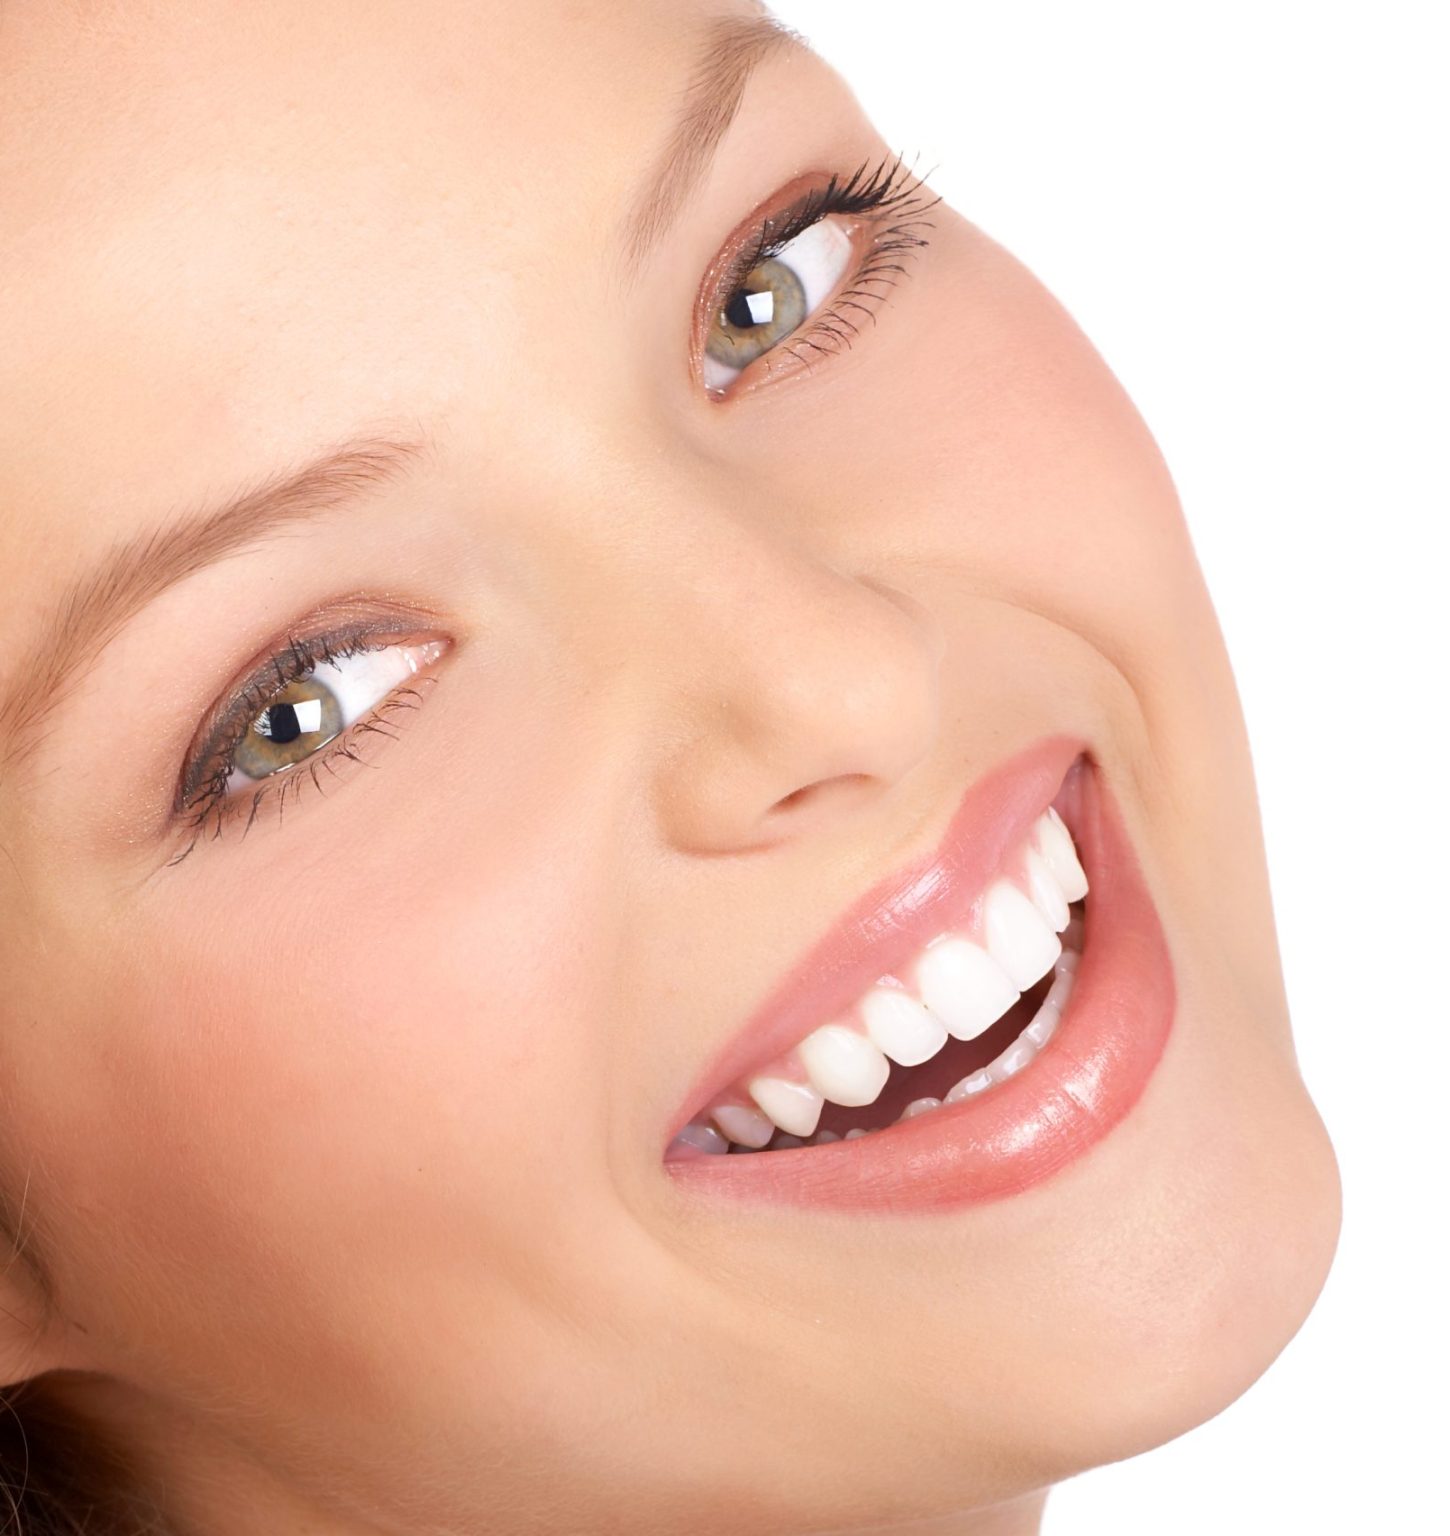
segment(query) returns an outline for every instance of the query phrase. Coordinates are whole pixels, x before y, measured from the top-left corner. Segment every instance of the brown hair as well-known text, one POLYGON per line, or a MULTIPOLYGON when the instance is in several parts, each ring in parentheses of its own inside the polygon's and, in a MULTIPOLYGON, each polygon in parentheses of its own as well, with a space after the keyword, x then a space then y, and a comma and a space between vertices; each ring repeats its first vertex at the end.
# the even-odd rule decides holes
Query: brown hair
MULTIPOLYGON (((151 1501, 141 1495, 133 1464, 102 1426, 81 1413, 65 1389, 66 1379, 83 1375, 76 1371, 50 1370, 0 1390, 0 1536, 172 1536, 173 1528, 151 1501)), ((33 1278, 46 1308, 36 1331, 43 1331, 57 1316, 56 1294, 32 1212, 16 1211, 7 1187, 0 1186, 0 1246, 10 1249, 5 1268, 21 1264, 33 1278)))
POLYGON ((0 1536, 166 1536, 172 1529, 154 1506, 136 1492, 129 1466, 98 1430, 48 1392, 44 1375, 0 1393, 0 1536))

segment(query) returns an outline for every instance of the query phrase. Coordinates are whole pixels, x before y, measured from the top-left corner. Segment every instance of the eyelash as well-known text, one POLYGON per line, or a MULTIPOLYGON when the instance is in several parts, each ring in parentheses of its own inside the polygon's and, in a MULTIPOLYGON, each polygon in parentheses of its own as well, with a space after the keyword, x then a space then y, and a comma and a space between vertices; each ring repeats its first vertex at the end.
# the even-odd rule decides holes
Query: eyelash
POLYGON ((934 227, 933 222, 920 216, 941 201, 941 195, 923 197, 926 178, 906 169, 900 153, 884 157, 868 175, 865 161, 844 182, 833 172, 825 186, 813 189, 781 211, 767 215, 729 261, 713 287, 704 312, 707 317, 718 312, 756 266, 780 253, 789 243, 824 218, 835 215, 862 216, 883 224, 846 286, 801 327, 757 360, 767 363, 780 352, 790 352, 805 368, 810 366, 794 349, 806 345, 827 356, 850 346, 860 327, 845 311, 854 309, 876 321, 876 310, 890 295, 874 290, 879 283, 893 289, 910 271, 906 260, 930 242, 916 229, 934 227))
POLYGON ((342 661, 362 653, 416 642, 417 635, 373 627, 305 637, 289 637, 287 645, 262 664, 216 713, 216 722, 198 733, 204 739, 187 754, 175 796, 174 812, 192 835, 167 866, 179 865, 201 841, 218 839, 225 824, 241 814, 241 805, 250 805, 242 835, 246 836, 267 798, 275 796, 279 821, 286 807, 289 791, 294 801, 308 783, 321 792, 320 771, 338 772, 333 759, 340 757, 363 766, 374 766, 358 755, 356 738, 373 732, 392 738, 403 723, 393 716, 416 709, 422 701, 421 687, 431 687, 438 679, 423 673, 393 690, 309 758, 260 781, 254 792, 239 794, 227 790, 238 748, 253 722, 281 689, 308 676, 317 667, 342 661))

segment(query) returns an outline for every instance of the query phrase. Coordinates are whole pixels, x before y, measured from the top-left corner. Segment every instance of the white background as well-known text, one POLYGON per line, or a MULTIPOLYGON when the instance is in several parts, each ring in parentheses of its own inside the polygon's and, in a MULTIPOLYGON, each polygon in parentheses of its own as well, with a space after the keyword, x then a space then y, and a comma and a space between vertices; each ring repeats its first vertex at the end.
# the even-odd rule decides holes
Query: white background
POLYGON ((1438 1466, 1447 1464, 1446 1234, 1447 943, 1446 564, 1450 246, 1444 221, 1450 178, 1443 4, 1252 0, 778 0, 773 9, 843 73, 892 148, 904 150, 947 201, 1025 261, 1073 313, 1135 399, 1172 468, 1227 639, 1253 743, 1285 971, 1303 1072, 1337 1147, 1345 1190, 1345 1222, 1336 1264, 1316 1312, 1261 1381, 1217 1419, 1161 1450, 1069 1481, 1050 1496, 1044 1536, 1388 1536, 1450 1530, 1438 1466))

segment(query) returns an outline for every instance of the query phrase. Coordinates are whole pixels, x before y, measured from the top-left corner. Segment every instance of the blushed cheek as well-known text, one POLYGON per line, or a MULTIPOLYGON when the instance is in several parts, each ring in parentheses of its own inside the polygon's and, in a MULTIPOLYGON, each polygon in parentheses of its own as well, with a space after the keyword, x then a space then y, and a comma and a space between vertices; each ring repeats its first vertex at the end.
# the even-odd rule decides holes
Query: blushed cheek
MULTIPOLYGON (((503 859, 484 822, 449 831, 450 858, 424 848, 408 859, 375 822, 377 868, 407 871, 390 885, 331 852, 295 884, 278 880, 266 898, 156 907, 157 921, 134 929, 56 1025, 29 1095, 60 1223, 57 1242, 75 1267, 73 1293, 112 1316, 114 1336, 138 1333, 140 1359, 205 1346, 222 1306, 245 1339, 248 1319, 306 1351, 308 1312, 338 1304, 338 1276, 385 1288, 431 1270, 475 1274, 480 1288, 547 1242, 550 1209, 573 1210, 551 1150, 564 1123, 584 1134, 600 1119, 599 1054, 607 1050, 600 966, 583 947, 558 939, 580 931, 580 888, 562 877, 556 856, 503 859)), ((308 835, 306 812, 278 838, 308 835)), ((219 845, 201 854, 219 862, 232 851, 219 845)))

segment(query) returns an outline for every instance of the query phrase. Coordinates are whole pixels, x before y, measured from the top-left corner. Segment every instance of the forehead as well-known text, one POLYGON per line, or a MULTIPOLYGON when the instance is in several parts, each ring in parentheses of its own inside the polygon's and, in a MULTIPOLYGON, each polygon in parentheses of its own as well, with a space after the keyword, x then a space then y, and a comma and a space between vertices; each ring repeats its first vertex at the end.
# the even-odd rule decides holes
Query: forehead
POLYGON ((358 0, 273 0, 55 6, 47 0, 8 0, 0 24, 0 536, 28 538, 70 506, 152 509, 185 493, 191 468, 200 487, 222 480, 233 463, 263 462, 297 448, 294 422, 306 419, 322 437, 394 409, 418 415, 459 383, 452 361, 481 355, 516 362, 566 328, 560 321, 655 147, 706 11, 687 0, 636 0, 592 8, 557 0, 365 4, 358 0))

